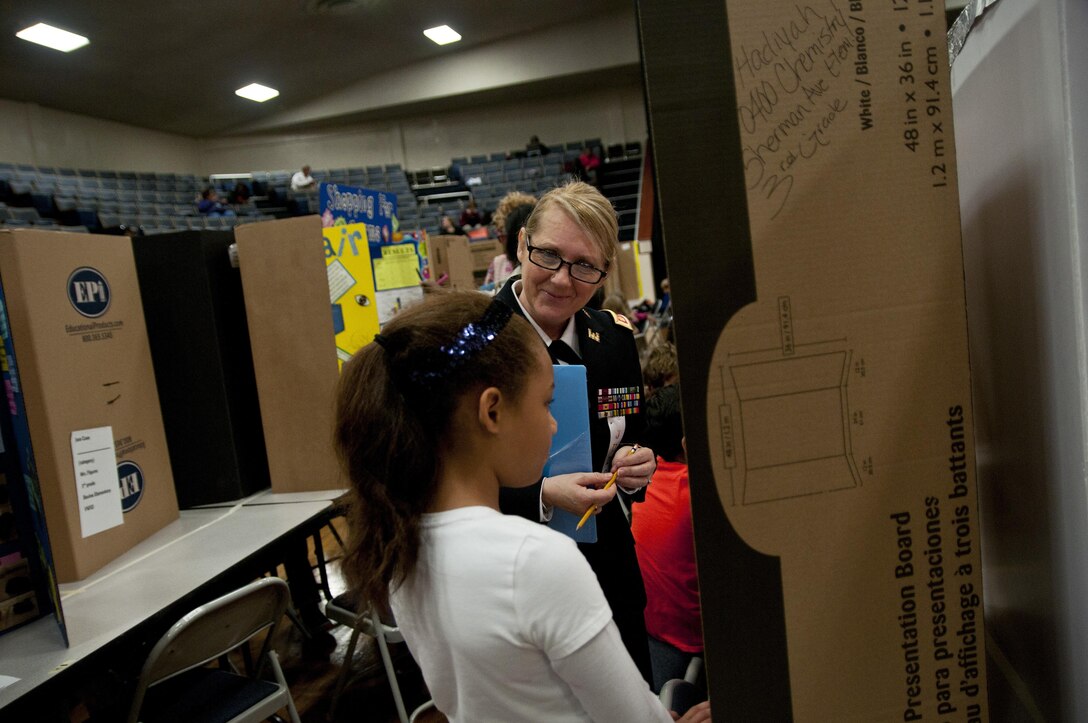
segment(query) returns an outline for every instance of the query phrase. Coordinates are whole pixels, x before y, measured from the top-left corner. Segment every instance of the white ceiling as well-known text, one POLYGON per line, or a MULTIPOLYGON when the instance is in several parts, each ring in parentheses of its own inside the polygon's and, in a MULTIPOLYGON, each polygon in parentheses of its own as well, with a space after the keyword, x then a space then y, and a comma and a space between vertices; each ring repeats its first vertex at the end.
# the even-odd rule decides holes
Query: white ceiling
MULTIPOLYGON (((480 102, 579 90, 603 83, 635 83, 639 76, 634 0, 241 0, 211 3, 181 0, 0 0, 0 97, 197 138, 349 122, 361 119, 463 107, 480 102), (67 55, 16 39, 15 32, 40 20, 89 37, 92 44, 67 55), (282 96, 262 105, 235 97, 233 90, 255 81, 278 88, 282 96), (423 37, 422 29, 449 23, 465 37, 460 43, 440 47, 423 37)), ((949 7, 964 5, 962 0, 948 0, 949 7)))

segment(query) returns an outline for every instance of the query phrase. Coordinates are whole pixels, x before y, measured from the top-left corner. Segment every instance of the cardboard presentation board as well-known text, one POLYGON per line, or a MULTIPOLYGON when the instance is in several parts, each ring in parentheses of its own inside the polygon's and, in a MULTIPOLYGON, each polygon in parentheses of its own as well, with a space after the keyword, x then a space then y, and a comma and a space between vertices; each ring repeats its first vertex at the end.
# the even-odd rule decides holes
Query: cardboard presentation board
POLYGON ((470 243, 466 237, 459 235, 436 235, 429 237, 427 243, 428 255, 431 277, 436 282, 445 276, 446 280, 442 283, 442 287, 464 290, 474 290, 476 286, 474 275, 474 261, 470 243))
POLYGON ((179 516, 130 240, 118 237, 31 230, 0 231, 0 281, 5 322, 2 326, 7 366, 8 403, 20 467, 32 500, 40 495, 57 582, 81 580, 179 516))
POLYGON ((477 240, 470 240, 469 244, 469 248, 472 255, 472 265, 473 271, 477 274, 487 271, 495 257, 504 252, 500 240, 488 238, 477 240))
POLYGON ((639 283, 638 262, 638 242, 624 242, 619 245, 616 261, 610 270, 607 282, 610 290, 616 290, 621 293, 624 299, 640 299, 644 297, 639 283))
POLYGON ((638 9, 665 245, 674 306, 709 680, 715 715, 730 720, 987 720, 981 575, 962 261, 943 6, 934 3, 821 0, 801 5, 748 0, 674 2, 639 0, 638 9))
POLYGON ((332 445, 335 386, 339 375, 321 221, 317 215, 296 218, 247 224, 235 228, 235 235, 270 475, 272 492, 298 492, 340 488, 344 486, 332 445))
POLYGON ((179 505, 183 508, 240 499, 270 486, 270 482, 239 269, 231 263, 230 247, 235 238, 230 231, 187 231, 133 239, 133 247, 179 505))

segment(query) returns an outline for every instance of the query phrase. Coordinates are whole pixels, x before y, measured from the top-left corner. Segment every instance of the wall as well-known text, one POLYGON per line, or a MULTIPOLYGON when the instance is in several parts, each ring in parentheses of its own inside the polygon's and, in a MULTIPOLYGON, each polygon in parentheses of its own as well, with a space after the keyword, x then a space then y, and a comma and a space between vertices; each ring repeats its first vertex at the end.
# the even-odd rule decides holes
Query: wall
POLYGON ((206 172, 229 172, 253 170, 295 169, 306 163, 317 169, 397 163, 411 170, 448 165, 452 157, 523 148, 531 135, 538 135, 545 144, 599 137, 606 143, 644 140, 647 133, 642 87, 634 85, 580 93, 548 99, 533 99, 520 104, 483 105, 475 109, 414 116, 402 119, 361 123, 338 129, 294 134, 255 135, 207 140, 202 146, 200 167, 206 172))
POLYGON ((192 139, 51 109, 32 104, 0 99, 0 161, 45 166, 161 172, 199 173, 199 141, 192 139))
POLYGON ((988 652, 995 663, 990 666, 990 707, 995 720, 1088 721, 1088 621, 1083 614, 1088 595, 1088 336, 1088 266, 1084 251, 1088 228, 1084 188, 1088 183, 1088 92, 1083 81, 1088 64, 1083 38, 1088 26, 1088 5, 1079 0, 1024 0, 993 4, 975 25, 953 67, 953 90, 974 399, 988 652))
POLYGON ((474 109, 347 125, 340 128, 292 134, 269 134, 201 140, 172 135, 28 104, 0 99, 0 161, 46 166, 205 174, 257 170, 297 169, 306 163, 317 169, 397 163, 411 170, 448 165, 452 157, 523 148, 532 134, 548 144, 598 137, 606 143, 644 141, 647 134, 642 88, 637 84, 546 99, 531 99, 522 104, 490 104, 474 109))

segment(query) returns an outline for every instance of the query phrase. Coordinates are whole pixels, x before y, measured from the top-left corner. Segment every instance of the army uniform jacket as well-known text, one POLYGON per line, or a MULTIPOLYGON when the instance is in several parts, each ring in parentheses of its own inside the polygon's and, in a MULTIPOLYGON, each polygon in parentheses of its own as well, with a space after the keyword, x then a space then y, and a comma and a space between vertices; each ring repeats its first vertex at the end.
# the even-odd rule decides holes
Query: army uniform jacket
MULTIPOLYGON (((580 355, 586 368, 593 469, 586 472, 603 471, 611 437, 607 416, 623 415, 627 423, 619 446, 636 443, 643 431, 641 366, 630 322, 609 312, 584 308, 574 315, 580 355)), ((645 489, 630 495, 618 489, 617 495, 596 517, 598 542, 578 545, 597 576, 625 644, 644 676, 650 675, 643 616, 646 598, 629 524, 618 498, 622 495, 627 506, 644 498, 645 489)), ((500 490, 500 511, 539 522, 541 482, 525 488, 500 490)), ((519 276, 509 279, 496 296, 520 315, 524 315, 512 289, 519 276)))

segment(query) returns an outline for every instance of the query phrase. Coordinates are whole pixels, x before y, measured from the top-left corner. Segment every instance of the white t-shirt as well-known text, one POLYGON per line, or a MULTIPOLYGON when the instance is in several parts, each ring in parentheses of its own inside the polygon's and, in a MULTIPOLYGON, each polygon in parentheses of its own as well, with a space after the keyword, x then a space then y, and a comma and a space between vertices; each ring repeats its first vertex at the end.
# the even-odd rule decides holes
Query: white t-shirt
POLYGON ((547 527, 485 507, 468 507, 423 516, 420 557, 416 570, 391 596, 392 611, 439 710, 452 721, 547 721, 551 723, 593 721, 672 721, 627 655, 596 577, 573 541, 547 527))
POLYGON ((308 190, 314 187, 314 179, 300 170, 293 175, 291 181, 291 190, 308 190))

